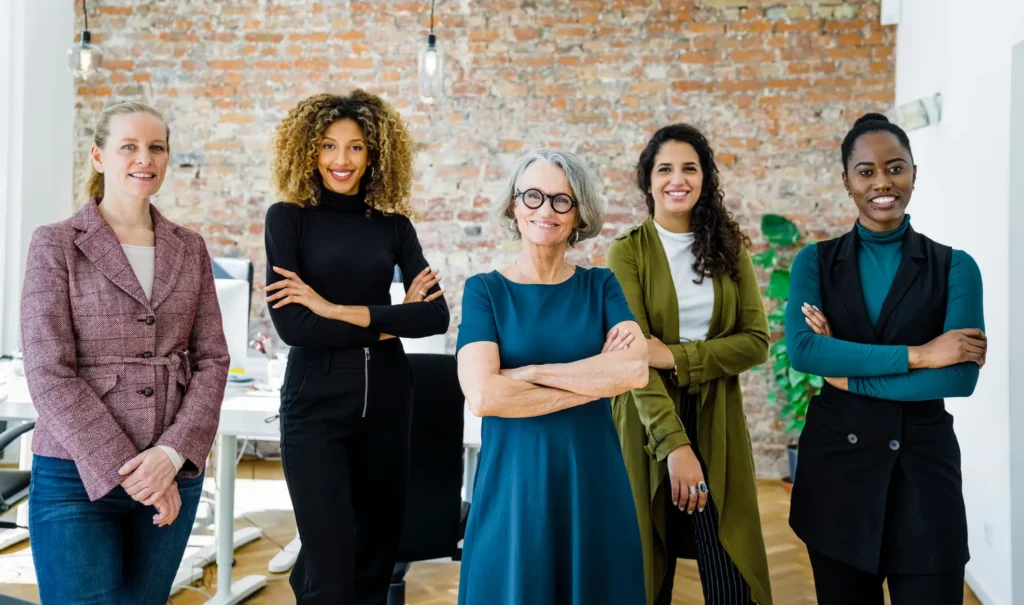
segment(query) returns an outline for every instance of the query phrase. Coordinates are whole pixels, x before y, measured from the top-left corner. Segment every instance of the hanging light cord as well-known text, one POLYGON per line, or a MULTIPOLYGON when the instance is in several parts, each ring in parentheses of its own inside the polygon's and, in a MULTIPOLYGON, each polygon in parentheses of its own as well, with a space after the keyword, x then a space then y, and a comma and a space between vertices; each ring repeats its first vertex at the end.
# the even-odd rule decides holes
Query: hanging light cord
POLYGON ((431 0, 431 6, 430 27, 430 33, 433 34, 434 18, 434 6, 435 0, 431 0))
POLYGON ((86 0, 82 0, 83 7, 84 23, 85 27, 83 28, 88 31, 88 15, 87 11, 86 0))

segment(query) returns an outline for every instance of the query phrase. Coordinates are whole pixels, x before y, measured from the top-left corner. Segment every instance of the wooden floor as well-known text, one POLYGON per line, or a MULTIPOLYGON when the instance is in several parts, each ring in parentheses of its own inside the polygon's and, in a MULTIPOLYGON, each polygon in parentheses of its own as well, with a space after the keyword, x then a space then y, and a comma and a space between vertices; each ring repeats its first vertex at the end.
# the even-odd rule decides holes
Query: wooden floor
MULTIPOLYGON (((788 526, 789 494, 778 482, 765 480, 759 484, 760 503, 765 541, 767 546, 774 602, 780 605, 816 605, 811 573, 805 549, 788 526)), ((289 574, 268 574, 266 563, 295 536, 294 520, 288 512, 274 511, 269 513, 251 513, 236 521, 236 528, 256 525, 262 530, 264 537, 237 550, 233 577, 238 578, 252 574, 269 575, 268 586, 246 602, 255 605, 284 605, 296 603, 287 580, 289 574)), ((457 563, 417 563, 412 566, 407 578, 407 604, 412 605, 456 605, 459 567, 457 563)), ((689 561, 680 561, 676 574, 674 605, 703 605, 696 564, 689 561)), ((252 479, 281 480, 280 489, 285 490, 280 463, 243 460, 238 471, 239 483, 252 479)), ((38 601, 38 594, 35 585, 19 584, 0 584, 0 593, 38 601)), ((183 591, 170 600, 175 605, 198 605, 206 601, 206 597, 198 592, 183 591)), ((206 569, 205 578, 194 587, 211 595, 216 589, 216 567, 212 565, 206 569)), ((981 605, 976 597, 967 589, 964 605, 981 605)), ((1 552, 6 555, 24 549, 26 543, 1 552)))

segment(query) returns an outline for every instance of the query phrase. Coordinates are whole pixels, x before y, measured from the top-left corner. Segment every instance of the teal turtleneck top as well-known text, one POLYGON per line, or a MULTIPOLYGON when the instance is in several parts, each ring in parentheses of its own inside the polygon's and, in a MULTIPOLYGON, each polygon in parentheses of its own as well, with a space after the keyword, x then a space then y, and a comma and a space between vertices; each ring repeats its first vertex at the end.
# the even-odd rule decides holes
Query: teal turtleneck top
MULTIPOLYGON (((800 251, 791 266, 791 292, 785 318, 787 350, 793 367, 799 371, 820 376, 849 378, 849 391, 862 395, 900 401, 919 401, 950 397, 964 397, 972 394, 979 375, 978 365, 968 362, 940 369, 908 369, 908 347, 900 345, 874 345, 855 343, 815 334, 807 324, 800 308, 804 302, 821 308, 818 250, 812 243, 800 251)), ((902 258, 903 241, 910 218, 908 214, 898 229, 882 233, 871 232, 857 223, 859 239, 858 260, 865 304, 871 322, 876 322, 902 258)), ((947 305, 944 329, 984 328, 982 282, 980 271, 972 256, 960 250, 953 250, 948 278, 947 305)))

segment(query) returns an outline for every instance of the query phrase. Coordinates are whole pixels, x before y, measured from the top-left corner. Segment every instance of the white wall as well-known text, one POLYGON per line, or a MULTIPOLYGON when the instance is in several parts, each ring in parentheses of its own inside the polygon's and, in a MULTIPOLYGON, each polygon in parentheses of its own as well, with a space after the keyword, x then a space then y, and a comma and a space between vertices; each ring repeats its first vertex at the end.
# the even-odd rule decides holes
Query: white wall
MULTIPOLYGON (((1011 169, 1009 197, 1010 255, 1009 296, 1011 309, 1020 309, 1024 301, 1024 169, 1024 109, 1024 41, 1014 47, 1012 60, 1011 99, 1010 163, 1011 169)), ((1024 602, 1024 520, 1024 449, 1021 436, 1024 436, 1024 410, 1018 405, 1009 405, 1010 452, 1011 531, 1013 591, 1017 603, 1024 602)), ((1011 313, 1009 325, 1010 356, 1008 365, 1016 370, 1010 373, 1009 392, 1016 394, 1024 390, 1024 362, 1024 347, 1017 343, 1024 342, 1024 320, 1020 313, 1011 313)))
MULTIPOLYGON (((968 582, 986 605, 1024 604, 1024 576, 1017 579, 1015 595, 1011 565, 1011 509, 1024 516, 1024 499, 1011 503, 1010 356, 1016 352, 1015 372, 1024 375, 1024 340, 1010 338, 1010 309, 1019 309, 1024 300, 1011 301, 1009 288, 1011 228, 1017 243, 1024 237, 1024 228, 1010 220, 1010 80, 1011 48, 1024 38, 1024 3, 1020 0, 903 0, 902 18, 898 28, 896 90, 898 104, 941 91, 944 101, 941 124, 912 133, 912 144, 920 171, 911 211, 916 226, 939 241, 970 252, 983 270, 986 326, 989 337, 988 360, 974 395, 970 399, 949 401, 961 447, 972 559, 968 567, 968 582)), ((1020 255, 1012 270, 1024 281, 1024 255, 1020 255)), ((1012 442, 1014 453, 1024 447, 1024 432, 1012 442)))
POLYGON ((6 85, 0 89, 0 180, 0 237, 0 352, 9 352, 20 347, 19 318, 20 293, 26 252, 32 232, 37 226, 67 218, 73 209, 72 178, 74 81, 67 69, 66 53, 75 32, 73 4, 64 0, 3 0, 0 10, 0 44, 4 46, 0 66, 0 76, 6 85))

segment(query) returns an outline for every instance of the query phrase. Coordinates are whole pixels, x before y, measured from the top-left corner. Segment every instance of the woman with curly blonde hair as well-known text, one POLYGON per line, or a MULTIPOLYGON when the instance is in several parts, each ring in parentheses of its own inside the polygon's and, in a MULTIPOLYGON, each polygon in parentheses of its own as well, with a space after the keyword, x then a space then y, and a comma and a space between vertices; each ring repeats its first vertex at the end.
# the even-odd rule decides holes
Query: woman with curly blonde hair
POLYGON ((418 338, 446 332, 450 318, 437 271, 429 268, 409 217, 413 143, 397 111, 377 96, 357 89, 349 95, 318 94, 299 103, 279 124, 271 176, 284 201, 271 205, 266 218, 265 235, 269 313, 281 339, 292 348, 281 394, 280 418, 282 459, 302 546, 290 579, 298 603, 385 603, 404 517, 412 387, 411 370, 398 337, 418 338), (401 271, 407 294, 402 305, 390 305, 390 288, 396 264, 401 271))

